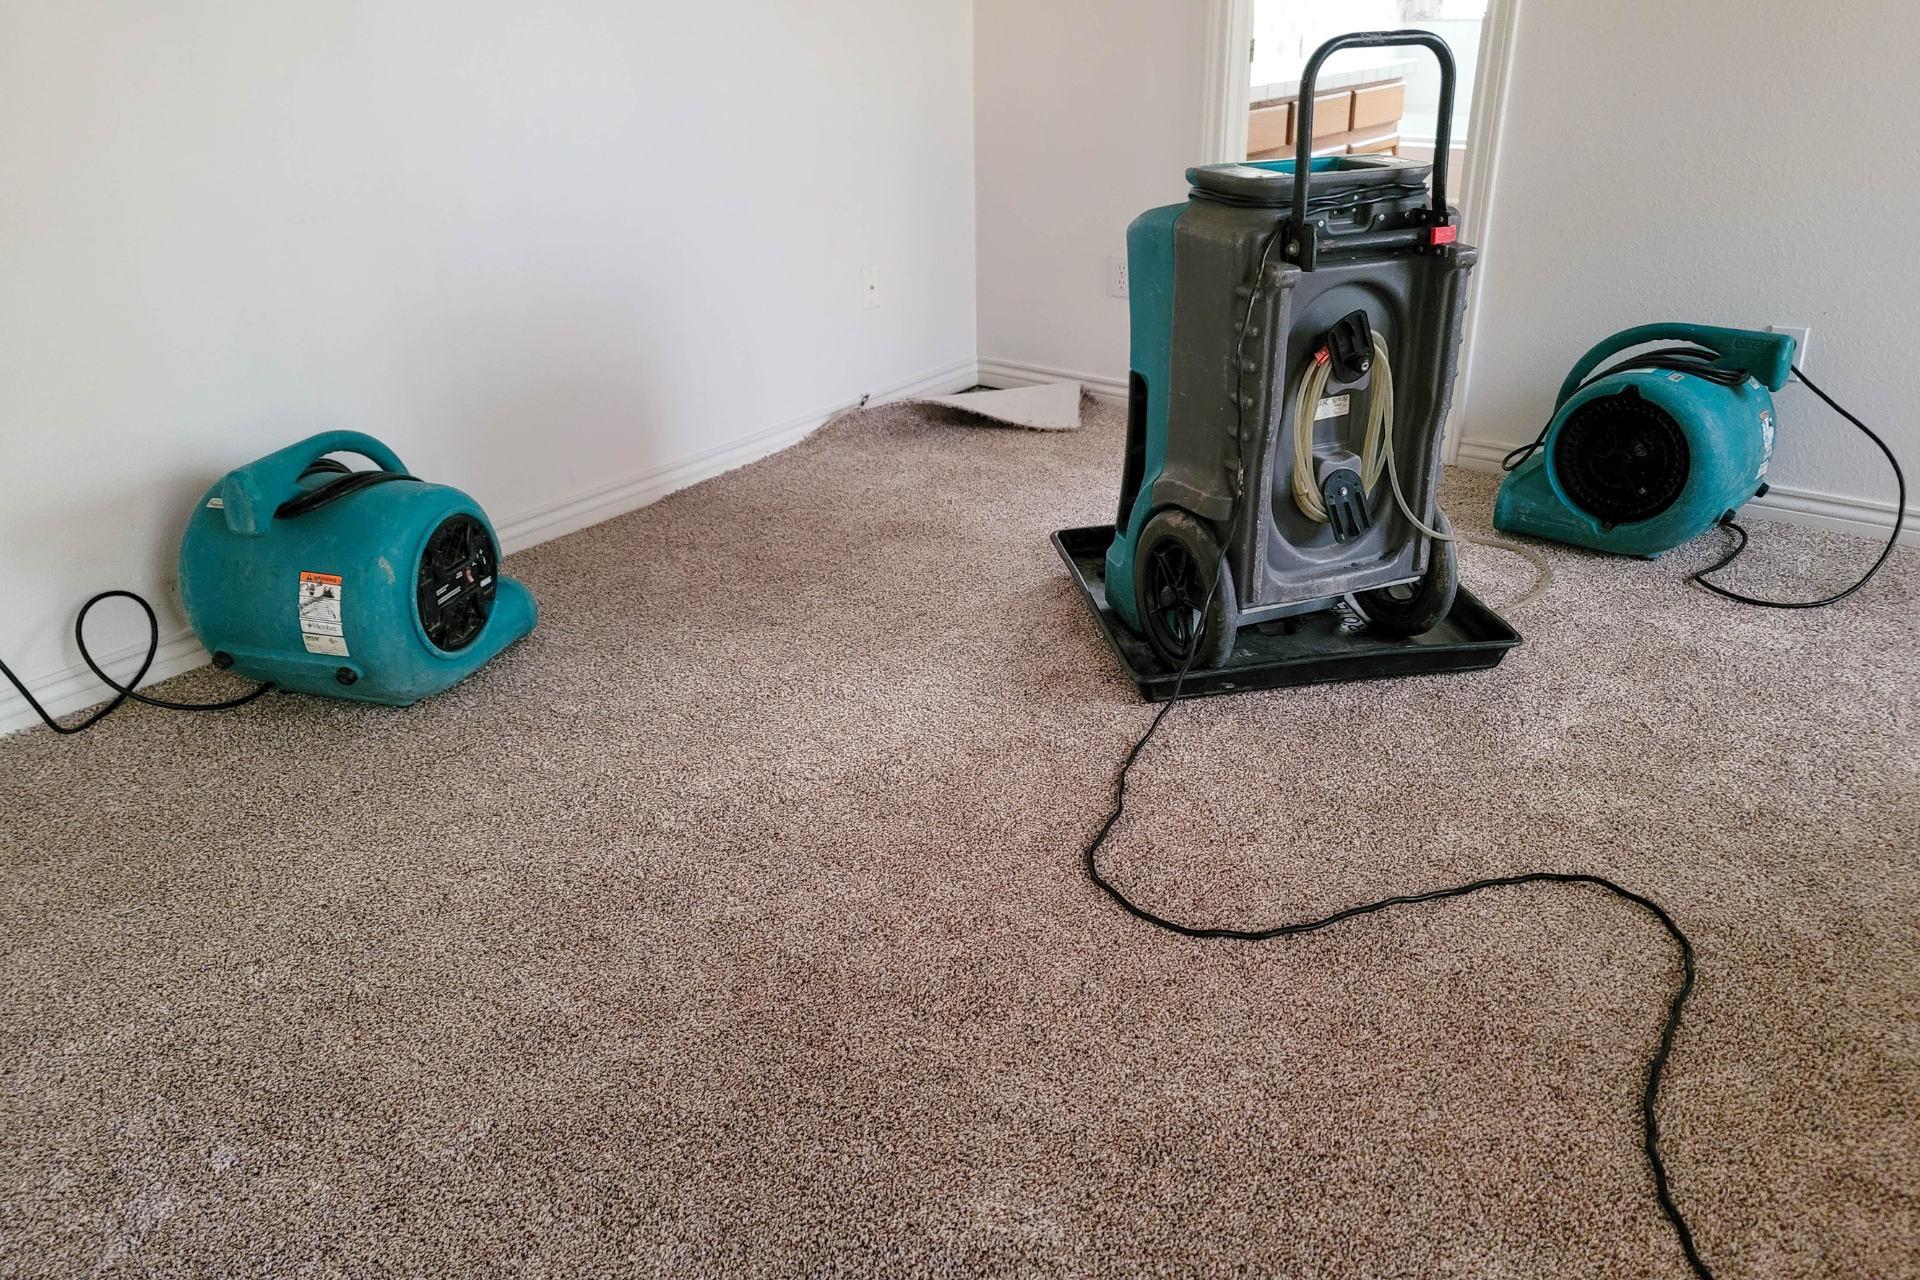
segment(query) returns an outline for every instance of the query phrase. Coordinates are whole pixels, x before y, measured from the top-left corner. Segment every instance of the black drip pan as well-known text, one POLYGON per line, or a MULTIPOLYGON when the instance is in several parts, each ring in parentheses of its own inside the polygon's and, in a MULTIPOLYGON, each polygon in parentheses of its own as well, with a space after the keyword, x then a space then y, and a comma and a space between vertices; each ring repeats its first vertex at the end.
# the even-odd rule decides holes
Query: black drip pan
MULTIPOLYGON (((1377 636, 1359 628, 1341 611, 1327 610, 1240 628, 1228 665, 1187 674, 1182 697, 1328 682, 1433 674, 1492 668, 1522 637, 1462 586, 1446 619, 1423 635, 1405 639, 1377 636)), ((1104 590, 1105 555, 1115 533, 1111 525, 1056 531, 1051 539, 1084 596, 1120 665, 1148 702, 1170 699, 1179 673, 1161 662, 1143 637, 1131 630, 1109 605, 1104 590)))

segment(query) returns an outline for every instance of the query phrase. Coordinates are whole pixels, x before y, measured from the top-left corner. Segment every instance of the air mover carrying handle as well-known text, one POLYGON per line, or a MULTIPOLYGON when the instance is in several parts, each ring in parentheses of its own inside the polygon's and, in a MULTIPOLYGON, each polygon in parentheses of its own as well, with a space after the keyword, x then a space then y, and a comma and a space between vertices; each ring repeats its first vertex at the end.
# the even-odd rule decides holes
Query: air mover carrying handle
POLYGON ((385 444, 363 433, 340 430, 318 434, 228 473, 222 481, 221 495, 227 526, 236 534, 250 536, 265 535, 278 506, 302 493, 297 480, 312 463, 333 452, 345 452, 363 455, 388 472, 405 472, 405 465, 385 444))
POLYGON ((1435 54, 1442 75, 1431 182, 1432 204, 1429 225, 1437 228, 1448 224, 1446 189, 1456 75, 1454 59, 1447 42, 1434 33, 1416 30, 1359 32, 1336 36, 1318 47, 1303 70, 1295 112, 1296 153, 1292 221, 1293 242, 1287 256, 1304 270, 1314 271, 1318 239, 1307 215, 1311 174, 1314 100, 1317 77, 1323 63, 1333 53, 1344 48, 1405 47, 1426 47, 1435 54))
POLYGON ((1608 358, 1624 350, 1649 343, 1674 340, 1690 342, 1709 349, 1721 357, 1719 364, 1746 372, 1775 392, 1783 389, 1789 377, 1794 354, 1794 340, 1790 335, 1722 328, 1683 323, 1656 323, 1629 328, 1613 335, 1591 348, 1575 365, 1561 386, 1555 402, 1556 413, 1578 390, 1589 374, 1608 358))

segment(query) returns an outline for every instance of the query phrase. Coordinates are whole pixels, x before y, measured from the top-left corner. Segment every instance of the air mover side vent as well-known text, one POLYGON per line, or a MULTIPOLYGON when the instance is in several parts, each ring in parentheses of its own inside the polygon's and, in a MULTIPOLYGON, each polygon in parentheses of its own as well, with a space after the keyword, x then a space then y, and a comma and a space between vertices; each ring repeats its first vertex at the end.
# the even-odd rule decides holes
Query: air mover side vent
POLYGON ((474 642, 485 626, 497 591, 498 558, 492 537, 484 524, 469 514, 452 515, 438 525, 428 539, 421 558, 418 577, 417 605, 422 626, 431 642, 442 651, 455 652, 474 642))
POLYGON ((1678 499, 1690 474, 1690 453, 1684 433, 1673 417, 1630 387, 1618 394, 1598 397, 1583 404, 1568 417, 1556 436, 1552 458, 1553 473, 1563 492, 1577 507, 1609 526, 1644 521, 1662 513, 1678 499))

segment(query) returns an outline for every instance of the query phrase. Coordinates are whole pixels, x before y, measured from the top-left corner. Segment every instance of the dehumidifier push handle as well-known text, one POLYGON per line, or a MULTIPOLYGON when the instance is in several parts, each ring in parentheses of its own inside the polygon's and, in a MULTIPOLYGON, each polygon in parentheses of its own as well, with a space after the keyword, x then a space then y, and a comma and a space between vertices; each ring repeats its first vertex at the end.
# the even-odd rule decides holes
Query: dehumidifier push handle
POLYGON ((301 494, 298 478, 312 463, 333 452, 362 454, 386 471, 405 472, 405 465, 391 449, 371 436, 358 432, 338 430, 318 434, 228 473, 222 483, 221 495, 227 525, 233 533, 250 536, 265 534, 279 505, 301 494))
POLYGON ((1295 112, 1296 151, 1292 227, 1299 249, 1290 255, 1303 270, 1314 270, 1316 242, 1307 216, 1311 173, 1314 101, 1317 77, 1324 61, 1333 53, 1345 48, 1426 47, 1434 53, 1442 75, 1431 182, 1432 199, 1430 224, 1436 228, 1448 223, 1446 192, 1456 78, 1454 58, 1446 41, 1434 33, 1415 30, 1359 32, 1336 36, 1318 47, 1303 70, 1295 112))
POLYGON ((1776 392, 1784 387, 1792 369, 1795 340, 1789 335, 1681 323, 1656 323, 1629 328, 1613 335, 1591 348, 1575 365, 1561 386, 1555 402, 1556 413, 1578 390, 1589 374, 1610 356, 1636 346, 1663 341, 1688 341, 1717 353, 1727 365, 1746 372, 1776 392))

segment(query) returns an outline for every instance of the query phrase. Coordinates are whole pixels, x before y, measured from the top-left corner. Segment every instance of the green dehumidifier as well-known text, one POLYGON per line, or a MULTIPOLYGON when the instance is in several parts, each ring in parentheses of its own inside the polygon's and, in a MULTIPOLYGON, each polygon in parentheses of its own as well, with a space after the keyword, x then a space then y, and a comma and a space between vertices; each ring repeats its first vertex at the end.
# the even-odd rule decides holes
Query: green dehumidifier
POLYGON ((1128 229, 1131 330, 1129 417, 1116 523, 1101 530, 1062 530, 1054 538, 1122 662, 1148 697, 1163 696, 1175 671, 1188 692, 1492 665, 1519 637, 1459 587, 1453 536, 1436 504, 1441 436, 1450 404, 1473 248, 1461 243, 1445 186, 1456 69, 1447 43, 1429 32, 1389 31, 1338 36, 1316 50, 1300 81, 1293 159, 1192 168, 1187 201, 1143 213, 1128 229), (1439 60, 1441 91, 1434 162, 1377 155, 1311 156, 1316 75, 1327 56, 1344 47, 1425 47, 1439 60))

